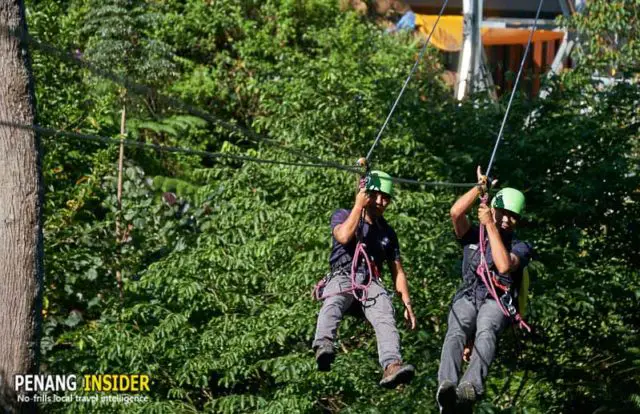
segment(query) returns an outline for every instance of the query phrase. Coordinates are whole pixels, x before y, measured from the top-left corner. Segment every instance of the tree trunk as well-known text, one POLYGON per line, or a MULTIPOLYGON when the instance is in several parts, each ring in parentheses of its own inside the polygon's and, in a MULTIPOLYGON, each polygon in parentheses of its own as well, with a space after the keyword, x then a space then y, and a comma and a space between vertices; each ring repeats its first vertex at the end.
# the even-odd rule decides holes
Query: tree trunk
MULTIPOLYGON (((19 405, 13 392, 13 375, 18 374, 37 373, 39 358, 42 291, 43 279, 43 242, 42 221, 43 191, 39 140, 33 130, 0 125, 0 372, 1 380, 0 408, 4 412, 30 411, 36 408, 32 405, 19 405)), ((22 0, 1 0, 0 5, 0 121, 30 126, 35 123, 35 100, 30 63, 25 42, 21 42, 22 35, 26 33, 25 10, 22 0)))

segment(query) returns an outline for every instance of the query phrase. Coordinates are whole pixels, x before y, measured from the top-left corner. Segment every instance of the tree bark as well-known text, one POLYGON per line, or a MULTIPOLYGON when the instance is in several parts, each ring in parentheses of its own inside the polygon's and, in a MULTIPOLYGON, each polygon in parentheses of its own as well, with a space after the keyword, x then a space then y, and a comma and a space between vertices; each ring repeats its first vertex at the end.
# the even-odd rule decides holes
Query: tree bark
MULTIPOLYGON (((37 373, 39 360, 43 275, 43 242, 42 221, 43 193, 40 144, 35 132, 31 129, 0 126, 0 370, 1 382, 0 407, 6 412, 31 411, 36 409, 34 405, 19 405, 12 390, 15 374, 37 373)), ((30 62, 26 42, 21 40, 26 32, 25 12, 23 0, 0 0, 0 121, 30 126, 35 124, 35 96, 30 62)))

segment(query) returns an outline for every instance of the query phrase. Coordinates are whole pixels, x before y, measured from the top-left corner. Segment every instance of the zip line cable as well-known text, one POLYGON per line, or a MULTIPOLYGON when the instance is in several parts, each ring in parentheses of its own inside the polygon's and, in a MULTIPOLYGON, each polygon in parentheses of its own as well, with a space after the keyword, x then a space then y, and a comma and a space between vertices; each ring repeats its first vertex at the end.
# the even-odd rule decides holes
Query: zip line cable
POLYGON ((427 186, 435 186, 458 187, 469 188, 474 187, 477 183, 456 183, 437 181, 424 181, 402 178, 396 177, 392 177, 391 180, 392 181, 400 183, 427 186))
MULTIPOLYGON (((252 138, 257 141, 262 141, 280 148, 291 154, 304 157, 315 162, 306 163, 302 162, 282 161, 229 154, 204 151, 180 147, 173 147, 128 140, 124 140, 101 136, 56 130, 35 125, 23 125, 4 121, 0 121, 0 125, 33 130, 48 136, 65 136, 71 138, 114 144, 122 142, 127 146, 144 147, 166 152, 191 154, 211 158, 226 158, 266 164, 275 164, 313 168, 331 168, 361 174, 361 169, 347 166, 335 162, 322 160, 298 150, 292 149, 277 141, 263 136, 245 127, 225 121, 210 113, 188 104, 181 100, 160 93, 148 86, 134 82, 126 77, 96 67, 77 56, 61 50, 50 44, 39 41, 20 29, 16 30, 11 29, 10 33, 46 54, 88 70, 98 76, 112 81, 126 88, 135 94, 145 96, 153 95, 168 103, 217 125, 252 138)), ((445 0, 435 23, 404 85, 374 143, 367 156, 369 157, 380 139, 381 135, 425 52, 431 38, 449 0, 445 0)), ((392 181, 400 183, 424 186, 447 187, 472 187, 476 183, 454 183, 438 181, 424 181, 402 178, 392 177, 392 181)))
MULTIPOLYGON (((177 147, 169 147, 128 140, 122 141, 128 146, 146 147, 166 152, 183 153, 211 158, 224 158, 235 159, 266 164, 277 164, 302 167, 317 168, 332 168, 362 174, 361 169, 350 167, 334 162, 322 160, 297 150, 289 148, 277 141, 260 135, 247 128, 227 122, 211 114, 177 99, 163 95, 148 86, 136 83, 127 78, 96 67, 76 56, 60 50, 54 46, 37 40, 20 30, 18 37, 45 53, 71 63, 122 86, 138 95, 147 96, 153 94, 168 103, 185 110, 191 114, 202 118, 212 123, 253 138, 257 141, 262 141, 278 147, 294 155, 301 156, 314 161, 313 163, 300 163, 260 159, 253 157, 203 151, 177 147)), ((46 135, 60 135, 72 138, 119 144, 121 140, 107 137, 55 130, 38 126, 28 126, 0 121, 1 125, 32 129, 46 135)), ((423 181, 392 177, 393 182, 424 186, 445 187, 471 187, 476 184, 466 183, 453 183, 437 181, 423 181)), ((435 25, 426 42, 421 53, 412 70, 385 123, 390 119, 391 115, 428 45, 429 40, 449 0, 445 0, 435 25)), ((384 125, 378 136, 378 141, 384 129, 384 125)), ((368 156, 370 156, 376 144, 375 142, 368 156)))
POLYGON ((332 168, 357 173, 358 169, 333 163, 307 163, 258 158, 249 156, 217 152, 212 152, 181 147, 160 145, 127 139, 120 139, 108 137, 74 132, 64 131, 33 125, 34 126, 13 123, 4 121, 0 121, 0 126, 7 126, 22 129, 33 130, 49 137, 64 136, 70 138, 104 143, 118 145, 122 142, 126 146, 152 149, 164 152, 175 153, 180 153, 199 156, 207 158, 225 158, 243 161, 247 161, 265 164, 274 164, 301 167, 314 168, 332 168))
POLYGON ((193 115, 204 119, 213 124, 219 125, 228 130, 236 132, 253 139, 258 142, 262 141, 268 144, 279 147, 283 150, 297 156, 311 160, 319 164, 334 164, 338 168, 343 167, 341 164, 323 160, 298 150, 291 148, 276 140, 263 136, 248 128, 223 120, 209 112, 204 111, 179 99, 164 95, 148 86, 134 82, 125 76, 119 75, 109 71, 98 68, 77 56, 61 50, 50 44, 36 40, 27 33, 20 30, 12 30, 13 35, 25 41, 44 53, 88 70, 92 73, 98 76, 109 80, 124 87, 135 94, 141 96, 154 96, 193 115))
MULTIPOLYGON (((252 157, 210 152, 177 147, 169 147, 128 140, 123 140, 127 146, 147 147, 168 152, 178 152, 215 158, 231 158, 262 163, 307 167, 322 167, 362 173, 358 170, 335 162, 322 160, 301 151, 290 148, 278 141, 261 135, 250 129, 221 119, 209 112, 204 111, 181 100, 160 93, 148 86, 134 82, 126 77, 96 67, 77 56, 61 50, 50 44, 36 40, 27 33, 19 29, 4 27, 9 33, 30 44, 44 53, 88 70, 93 74, 112 81, 126 88, 135 94, 145 96, 153 95, 170 104, 226 129, 275 146, 291 154, 310 159, 314 163, 307 163, 271 160, 265 160, 252 157)), ((503 135, 506 123, 523 70, 537 24, 544 0, 540 0, 534 21, 512 91, 485 175, 490 173, 498 147, 503 135)), ((392 116, 401 98, 425 53, 430 40, 449 1, 445 0, 440 10, 437 18, 417 58, 375 140, 366 157, 366 162, 369 160, 392 116)), ((55 130, 38 126, 26 126, 4 122, 0 122, 1 125, 33 129, 46 135, 59 135, 96 141, 121 143, 118 139, 55 130)), ((431 186, 442 186, 469 187, 476 184, 464 183, 452 183, 435 181, 429 182, 400 178, 392 178, 392 181, 408 184, 431 186)))
POLYGON ((433 27, 426 40, 416 60, 397 97, 376 138, 365 159, 368 162, 375 148, 379 142, 383 133, 403 94, 409 82, 414 74, 426 51, 430 40, 446 7, 448 0, 445 0, 441 8, 433 27))
POLYGON ((544 0, 540 0, 532 28, 531 29, 528 40, 520 65, 507 107, 502 122, 491 156, 485 175, 489 176, 494 160, 498 147, 503 135, 504 129, 517 88, 526 60, 537 24, 544 0))
MULTIPOLYGON (((357 174, 361 174, 361 170, 357 168, 334 163, 307 163, 288 161, 284 161, 217 152, 212 152, 182 147, 160 145, 126 139, 120 139, 103 136, 58 130, 35 125, 27 125, 4 121, 0 120, 0 126, 3 126, 35 131, 45 136, 50 137, 62 136, 74 139, 118 145, 122 142, 125 146, 147 149, 151 149, 164 152, 175 153, 180 153, 208 158, 225 158, 243 161, 265 164, 281 165, 306 168, 326 168, 335 169, 357 174)), ((403 178, 392 177, 391 180, 399 183, 439 187, 472 187, 476 183, 455 183, 436 181, 429 182, 403 178)))

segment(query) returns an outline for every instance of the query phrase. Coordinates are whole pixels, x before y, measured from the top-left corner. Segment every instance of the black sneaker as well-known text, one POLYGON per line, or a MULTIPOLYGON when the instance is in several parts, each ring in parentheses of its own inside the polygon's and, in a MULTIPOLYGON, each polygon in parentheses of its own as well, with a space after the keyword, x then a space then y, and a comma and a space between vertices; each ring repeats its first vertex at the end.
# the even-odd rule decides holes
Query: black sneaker
POLYGON ((455 413, 456 401, 457 398, 456 393, 456 387, 454 383, 445 379, 440 385, 437 392, 436 397, 439 407, 441 414, 451 414, 455 413))
POLYGON ((473 414, 473 407, 476 401, 476 392, 474 387, 471 383, 467 382, 463 382, 458 385, 456 392, 458 403, 458 408, 457 412, 464 414, 473 414))
POLYGON ((331 367, 331 364, 335 358, 335 354, 334 349, 332 344, 323 344, 316 348, 315 356, 317 364, 317 370, 325 372, 330 371, 331 367))

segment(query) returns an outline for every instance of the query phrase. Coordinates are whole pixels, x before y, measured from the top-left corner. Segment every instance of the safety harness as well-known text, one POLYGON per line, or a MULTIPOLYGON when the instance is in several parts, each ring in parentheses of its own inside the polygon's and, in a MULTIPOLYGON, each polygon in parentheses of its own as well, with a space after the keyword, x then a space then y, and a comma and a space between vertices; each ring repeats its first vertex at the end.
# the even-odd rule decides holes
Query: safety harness
POLYGON ((342 269, 338 269, 329 273, 315 285, 313 292, 313 298, 317 300, 323 300, 330 297, 345 293, 352 293, 357 300, 364 303, 368 300, 368 290, 372 282, 379 279, 379 272, 375 262, 372 262, 366 250, 366 245, 362 240, 362 225, 363 217, 357 231, 359 235, 351 262, 350 271, 350 275, 351 287, 347 289, 325 295, 321 295, 321 291, 332 278, 340 273, 342 269), (366 275, 364 283, 358 283, 358 276, 361 265, 364 265, 364 270, 366 275))
MULTIPOLYGON (((476 272, 492 297, 496 302, 504 315, 518 323, 520 328, 531 332, 529 325, 524 321, 513 302, 513 298, 508 289, 510 288, 500 283, 495 273, 489 267, 485 257, 486 247, 488 241, 485 236, 485 226, 481 224, 479 232, 480 262, 477 268, 476 272), (503 294, 499 297, 495 287, 503 291, 503 294)), ((481 204, 486 205, 488 198, 488 194, 482 195, 481 204)))
MULTIPOLYGON (((330 272, 315 285, 312 294, 314 299, 319 300, 345 293, 352 293, 355 298, 363 304, 368 300, 368 289, 375 279, 377 281, 380 277, 379 271, 375 263, 370 258, 366 250, 366 245, 363 240, 365 210, 363 209, 361 214, 356 232, 356 236, 357 242, 351 262, 350 271, 350 275, 351 287, 347 289, 325 295, 321 295, 321 291, 333 277, 340 273, 345 268, 339 268, 330 272), (358 270, 364 265, 365 276, 365 283, 358 283, 357 277, 359 273, 358 270)), ((366 187, 370 178, 368 167, 366 173, 359 182, 359 188, 366 187)), ((357 163, 361 163, 362 158, 357 163)))

